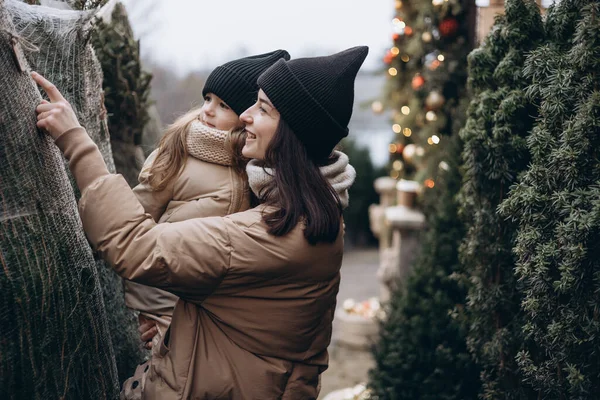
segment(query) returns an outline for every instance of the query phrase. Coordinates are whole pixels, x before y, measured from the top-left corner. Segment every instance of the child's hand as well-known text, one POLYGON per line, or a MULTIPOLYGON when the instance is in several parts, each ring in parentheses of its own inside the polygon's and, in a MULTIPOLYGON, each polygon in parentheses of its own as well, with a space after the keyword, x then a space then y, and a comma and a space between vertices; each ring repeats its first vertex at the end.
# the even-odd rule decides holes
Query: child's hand
POLYGON ((144 341, 146 349, 151 349, 153 345, 152 340, 154 336, 158 334, 158 329, 155 322, 150 319, 143 317, 145 316, 139 315, 139 325, 138 330, 140 334, 140 338, 143 343, 144 341))
POLYGON ((36 111, 38 115, 37 127, 43 129, 50 134, 54 141, 63 133, 73 128, 80 127, 78 120, 70 104, 64 98, 58 89, 52 83, 36 72, 32 72, 31 75, 34 80, 47 94, 51 102, 43 100, 41 104, 36 107, 36 111))

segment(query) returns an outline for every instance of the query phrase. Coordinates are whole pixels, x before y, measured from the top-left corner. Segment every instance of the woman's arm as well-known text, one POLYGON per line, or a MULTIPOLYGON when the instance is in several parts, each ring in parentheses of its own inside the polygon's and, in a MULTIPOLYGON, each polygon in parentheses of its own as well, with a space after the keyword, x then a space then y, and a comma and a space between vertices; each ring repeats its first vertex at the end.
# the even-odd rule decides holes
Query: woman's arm
POLYGON ((48 93, 51 103, 45 102, 37 107, 39 127, 46 130, 55 140, 56 144, 69 161, 69 167, 82 194, 79 204, 79 209, 85 232, 92 245, 123 278, 167 290, 189 301, 200 302, 218 285, 229 269, 231 249, 228 231, 228 221, 220 217, 197 219, 169 224, 158 224, 147 214, 122 176, 110 174, 97 147, 79 123, 70 105, 62 96, 56 87, 38 74, 32 74, 33 79, 48 93))
POLYGON ((79 210, 86 235, 99 254, 111 264, 117 273, 126 279, 167 290, 189 301, 200 302, 216 288, 229 269, 231 250, 228 231, 228 221, 219 217, 195 219, 174 223, 156 224, 145 212, 123 177, 119 175, 107 175, 96 180, 85 191, 79 203, 79 210))

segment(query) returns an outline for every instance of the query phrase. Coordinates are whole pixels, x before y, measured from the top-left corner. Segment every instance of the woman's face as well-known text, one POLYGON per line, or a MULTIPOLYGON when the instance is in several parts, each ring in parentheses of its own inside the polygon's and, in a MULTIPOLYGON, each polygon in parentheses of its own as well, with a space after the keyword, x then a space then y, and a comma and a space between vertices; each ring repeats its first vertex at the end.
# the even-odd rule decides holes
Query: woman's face
POLYGON ((263 91, 259 90, 257 102, 241 114, 240 119, 245 125, 245 129, 247 133, 245 145, 242 150, 242 153, 245 158, 264 160, 267 148, 277 129, 280 119, 280 115, 263 91))
POLYGON ((200 110, 199 118, 202 124, 211 128, 214 128, 219 130, 228 131, 241 125, 238 115, 219 97, 213 93, 208 93, 204 98, 204 103, 200 110))

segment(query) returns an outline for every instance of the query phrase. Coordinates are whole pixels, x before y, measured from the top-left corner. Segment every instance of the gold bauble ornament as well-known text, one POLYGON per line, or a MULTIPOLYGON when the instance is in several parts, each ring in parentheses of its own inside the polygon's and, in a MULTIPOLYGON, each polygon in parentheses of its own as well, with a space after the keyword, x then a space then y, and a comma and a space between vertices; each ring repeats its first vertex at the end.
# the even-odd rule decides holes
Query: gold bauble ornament
POLYGON ((402 154, 403 158, 405 162, 412 163, 414 159, 414 157, 416 153, 417 148, 415 144, 407 144, 404 148, 402 154))
POLYGON ((438 110, 444 105, 445 101, 445 99, 443 95, 437 91, 433 91, 431 92, 430 92, 425 100, 425 104, 429 110, 438 110))

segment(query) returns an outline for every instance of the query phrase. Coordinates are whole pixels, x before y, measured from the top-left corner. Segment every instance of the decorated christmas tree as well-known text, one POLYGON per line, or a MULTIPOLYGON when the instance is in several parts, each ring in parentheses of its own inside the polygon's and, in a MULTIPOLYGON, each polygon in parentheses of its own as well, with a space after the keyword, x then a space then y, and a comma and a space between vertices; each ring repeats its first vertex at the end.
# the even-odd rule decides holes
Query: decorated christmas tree
POLYGON ((524 334, 530 345, 518 354, 518 363, 523 379, 537 391, 535 398, 552 399, 597 399, 600 391, 600 102, 600 4, 594 0, 563 0, 549 10, 545 22, 547 41, 526 59, 524 79, 533 83, 528 89, 529 98, 537 101, 539 118, 527 142, 532 159, 525 174, 501 206, 502 217, 510 219, 519 226, 515 252, 517 256, 516 277, 523 285, 524 334))
POLYGON ((471 48, 469 22, 473 2, 468 0, 397 0, 395 4, 396 14, 393 20, 393 46, 384 57, 389 77, 382 102, 372 103, 375 113, 387 108, 392 110, 392 128, 394 135, 390 148, 390 175, 395 178, 416 179, 430 187, 434 186, 440 160, 439 148, 446 146, 453 124, 452 120, 461 98, 466 95, 466 58, 471 48))
POLYGON ((464 182, 459 195, 462 218, 466 225, 466 236, 460 248, 460 259, 465 271, 465 281, 470 282, 466 312, 469 330, 467 343, 475 359, 482 369, 482 399, 516 399, 531 398, 532 392, 520 379, 515 356, 525 345, 521 326, 524 321, 520 306, 523 299, 517 279, 514 275, 515 261, 513 254, 517 225, 498 215, 497 207, 507 197, 510 187, 525 168, 530 158, 525 141, 533 125, 536 110, 526 93, 532 77, 523 75, 523 67, 527 53, 540 44, 544 37, 542 22, 538 7, 533 0, 509 0, 505 2, 506 14, 498 19, 481 47, 469 55, 469 79, 474 95, 469 108, 466 126, 460 134, 464 142, 463 159, 464 182))

